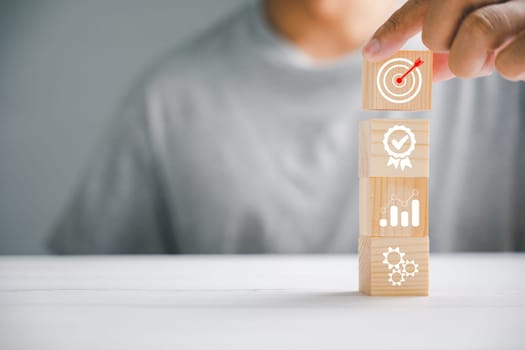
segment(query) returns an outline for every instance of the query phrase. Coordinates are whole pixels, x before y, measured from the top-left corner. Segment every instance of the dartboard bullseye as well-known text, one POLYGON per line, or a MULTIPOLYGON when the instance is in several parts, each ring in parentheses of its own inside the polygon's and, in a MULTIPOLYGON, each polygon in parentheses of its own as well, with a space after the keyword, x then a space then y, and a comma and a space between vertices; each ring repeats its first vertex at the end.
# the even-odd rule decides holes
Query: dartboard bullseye
POLYGON ((381 62, 363 61, 363 78, 362 82, 363 96, 363 108, 374 110, 430 110, 432 106, 432 66, 433 56, 431 51, 402 50, 381 62))
POLYGON ((420 69, 416 67, 414 69, 414 62, 411 61, 405 58, 394 58, 384 63, 379 69, 376 82, 378 90, 383 98, 393 103, 400 104, 404 104, 414 99, 421 91, 423 81, 420 69), (405 72, 407 72, 411 69, 410 73, 404 76, 405 72))

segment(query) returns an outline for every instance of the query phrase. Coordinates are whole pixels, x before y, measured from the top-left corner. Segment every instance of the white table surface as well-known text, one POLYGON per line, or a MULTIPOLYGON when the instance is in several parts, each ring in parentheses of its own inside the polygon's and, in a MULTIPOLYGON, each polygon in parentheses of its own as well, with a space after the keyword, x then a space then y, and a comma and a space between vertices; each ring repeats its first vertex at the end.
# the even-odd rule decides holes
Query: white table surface
POLYGON ((357 294, 357 256, 134 256, 110 257, 0 257, 0 350, 35 349, 274 349, 525 349, 525 254, 474 254, 470 255, 431 255, 431 297, 368 297, 357 294))

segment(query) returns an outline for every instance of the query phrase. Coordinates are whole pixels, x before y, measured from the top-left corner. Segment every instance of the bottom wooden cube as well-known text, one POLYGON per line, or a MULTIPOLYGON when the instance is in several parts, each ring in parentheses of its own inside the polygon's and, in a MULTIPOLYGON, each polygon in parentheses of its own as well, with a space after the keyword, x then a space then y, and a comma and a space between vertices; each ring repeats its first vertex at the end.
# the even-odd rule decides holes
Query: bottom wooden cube
POLYGON ((359 290, 363 293, 374 296, 428 296, 429 280, 429 241, 428 237, 393 237, 359 236, 359 290))

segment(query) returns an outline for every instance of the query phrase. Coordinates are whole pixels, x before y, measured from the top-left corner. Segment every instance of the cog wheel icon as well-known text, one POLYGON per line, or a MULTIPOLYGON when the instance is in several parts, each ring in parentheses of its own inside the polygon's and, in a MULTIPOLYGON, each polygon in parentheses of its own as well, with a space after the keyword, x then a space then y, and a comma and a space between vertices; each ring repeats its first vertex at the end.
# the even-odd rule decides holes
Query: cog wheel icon
POLYGON ((404 259, 405 253, 400 251, 400 247, 393 248, 389 246, 387 252, 383 252, 384 259, 382 263, 387 265, 389 270, 395 269, 396 270, 400 270, 400 267, 405 264, 405 260, 404 259))
POLYGON ((405 276, 403 272, 401 270, 397 269, 393 269, 392 272, 389 273, 389 277, 388 282, 389 282, 393 285, 391 286, 401 286, 403 282, 405 282, 404 276, 405 276))
POLYGON ((402 266, 402 270, 401 270, 404 275, 408 277, 415 277, 416 273, 419 272, 419 268, 418 270, 419 265, 413 260, 407 260, 402 266))

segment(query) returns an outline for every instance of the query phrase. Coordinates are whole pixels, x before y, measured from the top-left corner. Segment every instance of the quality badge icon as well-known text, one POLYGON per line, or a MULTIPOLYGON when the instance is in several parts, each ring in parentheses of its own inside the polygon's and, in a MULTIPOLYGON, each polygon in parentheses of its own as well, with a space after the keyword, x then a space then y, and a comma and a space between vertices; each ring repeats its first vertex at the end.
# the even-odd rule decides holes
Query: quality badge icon
POLYGON ((409 157, 415 149, 416 143, 416 139, 414 134, 411 129, 403 125, 396 125, 388 129, 389 130, 384 134, 383 143, 384 149, 390 157, 388 158, 387 166, 394 166, 396 169, 399 168, 404 171, 406 167, 412 168, 412 164, 409 157))

